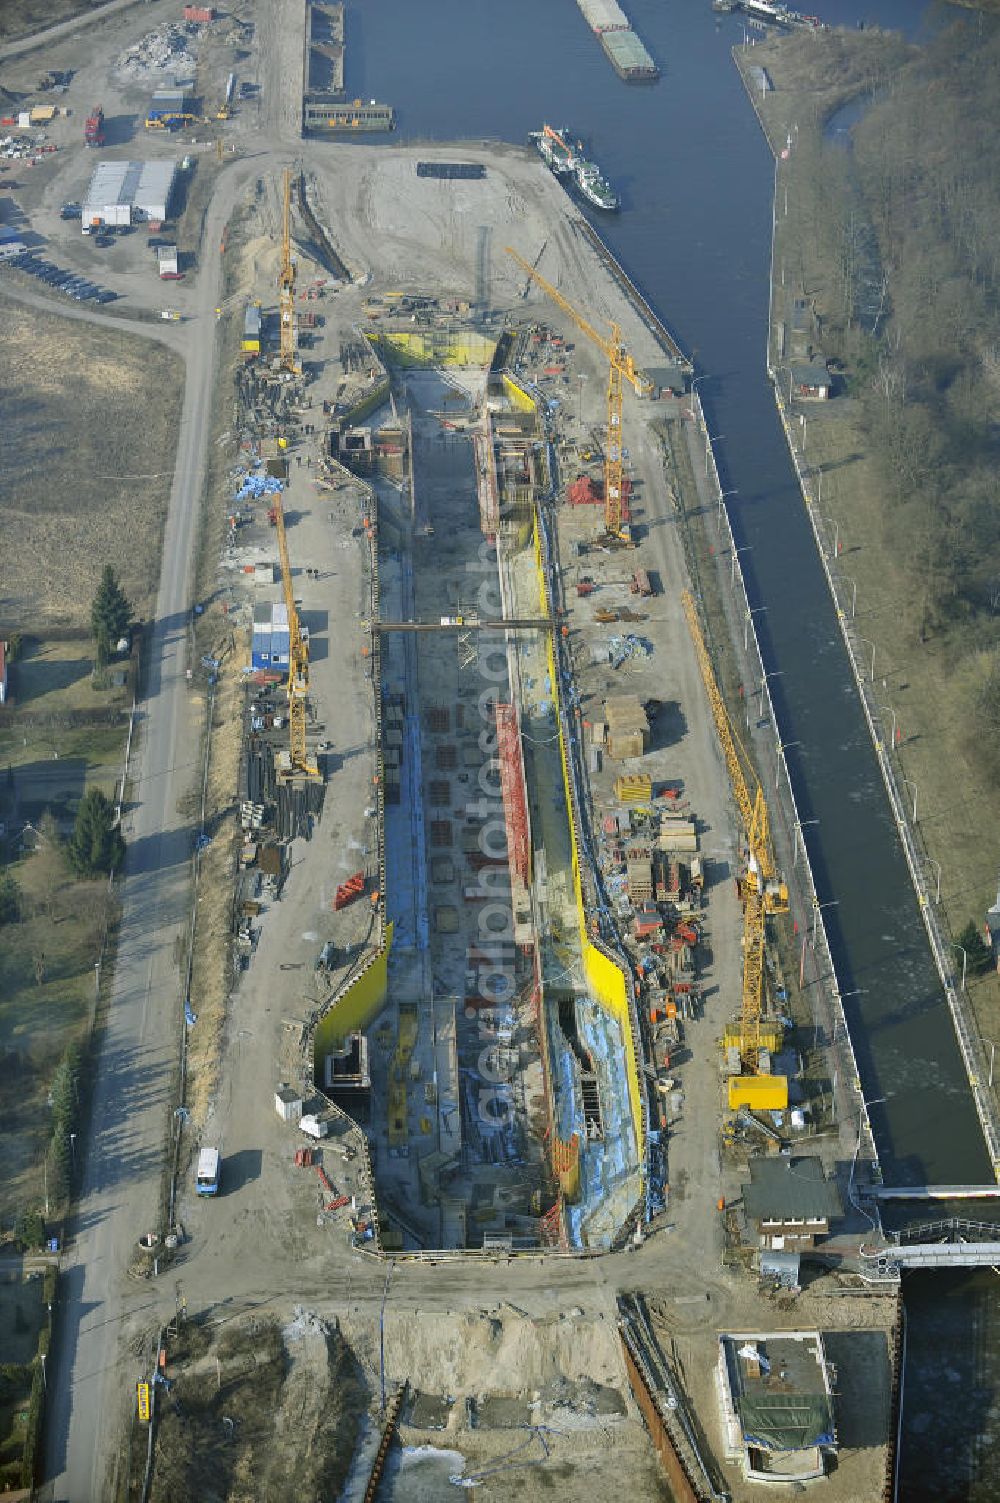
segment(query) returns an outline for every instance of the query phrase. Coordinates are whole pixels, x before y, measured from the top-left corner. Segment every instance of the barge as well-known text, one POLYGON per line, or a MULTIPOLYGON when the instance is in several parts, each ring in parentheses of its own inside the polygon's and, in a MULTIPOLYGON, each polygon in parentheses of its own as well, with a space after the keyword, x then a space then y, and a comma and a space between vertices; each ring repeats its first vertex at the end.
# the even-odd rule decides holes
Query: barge
POLYGON ((346 102, 318 95, 307 95, 303 102, 303 131, 304 135, 340 133, 349 134, 392 131, 395 126, 394 108, 389 105, 358 100, 346 102))
POLYGON ((605 53, 619 77, 628 82, 654 82, 659 76, 659 68, 632 27, 628 17, 615 0, 577 0, 578 7, 600 41, 605 53))

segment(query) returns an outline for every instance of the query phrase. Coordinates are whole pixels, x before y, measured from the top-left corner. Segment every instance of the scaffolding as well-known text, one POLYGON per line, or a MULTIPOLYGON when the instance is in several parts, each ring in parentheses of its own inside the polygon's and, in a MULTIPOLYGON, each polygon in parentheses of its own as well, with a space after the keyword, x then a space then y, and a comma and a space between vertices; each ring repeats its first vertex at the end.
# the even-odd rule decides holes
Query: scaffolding
POLYGON ((526 889, 531 885, 531 846, 526 794, 526 785, 519 726, 515 708, 511 705, 497 703, 496 708, 498 758, 507 837, 509 866, 512 873, 526 889))
POLYGON ((484 410, 482 432, 473 434, 473 444, 476 466, 481 529, 484 537, 491 546, 495 543, 499 522, 499 506, 493 426, 490 411, 484 410))

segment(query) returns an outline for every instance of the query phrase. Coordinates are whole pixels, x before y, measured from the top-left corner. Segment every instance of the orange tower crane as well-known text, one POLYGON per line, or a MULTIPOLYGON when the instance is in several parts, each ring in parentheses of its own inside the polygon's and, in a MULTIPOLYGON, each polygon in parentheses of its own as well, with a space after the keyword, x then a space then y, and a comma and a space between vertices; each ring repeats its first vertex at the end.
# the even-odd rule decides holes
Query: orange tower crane
POLYGON ((590 322, 515 249, 506 246, 506 251, 522 269, 605 355, 609 363, 607 395, 607 435, 604 460, 604 484, 605 522, 608 533, 614 537, 622 537, 623 481, 622 411, 624 382, 628 381, 637 395, 646 397, 652 390, 652 385, 623 345, 619 326, 612 322, 609 339, 599 333, 590 322))
POLYGON ((740 1052, 744 1070, 751 1075, 758 1073, 762 1036, 762 1005, 766 916, 789 912, 789 897, 787 885, 777 869, 770 837, 766 800, 747 753, 732 723, 717 682, 692 595, 686 590, 682 596, 682 603, 710 703, 713 718, 744 827, 748 855, 742 883, 744 908, 743 979, 740 1036, 740 1052))
POLYGON ((287 773, 278 777, 319 779, 320 775, 318 765, 309 759, 306 744, 306 711, 309 677, 308 643, 303 635, 294 596, 281 492, 274 496, 273 514, 276 530, 283 587, 288 618, 290 642, 288 688, 290 743, 290 761, 287 773))

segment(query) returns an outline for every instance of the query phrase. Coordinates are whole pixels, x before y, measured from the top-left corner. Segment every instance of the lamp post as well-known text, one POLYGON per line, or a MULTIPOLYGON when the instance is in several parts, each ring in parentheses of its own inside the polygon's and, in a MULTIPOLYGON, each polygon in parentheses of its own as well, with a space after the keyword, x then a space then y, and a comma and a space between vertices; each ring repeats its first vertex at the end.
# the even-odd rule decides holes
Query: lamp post
POLYGON ((805 840, 803 832, 805 827, 819 825, 819 818, 813 818, 794 822, 793 829, 799 837, 793 843, 793 869, 797 866, 797 862, 800 843, 804 857, 806 855, 805 840))
POLYGON ((813 908, 811 939, 812 946, 815 950, 815 945, 818 922, 818 917, 821 911, 833 906, 838 906, 838 900, 829 900, 822 903, 814 901, 813 908))
POLYGON ((800 413, 799 418, 802 435, 802 445, 801 445, 803 456, 806 451, 807 423, 807 417, 805 413, 800 413))
POLYGON ((710 379, 710 376, 706 373, 694 378, 691 383, 690 392, 692 399, 692 411, 693 409, 693 402, 696 392, 697 385, 710 379))
POLYGON ((767 606, 759 606, 757 607, 748 607, 745 613, 744 634, 744 651, 748 651, 748 638, 750 622, 754 614, 766 610, 767 606))
POLYGON ((896 714, 893 707, 879 704, 878 708, 884 714, 889 714, 891 717, 892 730, 891 731, 891 744, 895 746, 896 736, 896 714))
POLYGON ((989 1043, 990 1047, 990 1060, 988 1076, 988 1088, 992 1089, 994 1076, 994 1071, 995 1053, 996 1045, 994 1041, 984 1039, 983 1043, 989 1043))
POLYGON ((75 1151, 76 1133, 72 1131, 69 1135, 69 1139, 71 1150, 72 1166, 74 1178, 75 1178, 76 1169, 75 1160, 75 1151))
POLYGON ((717 525, 721 531, 721 521, 724 501, 726 497, 736 495, 740 492, 734 488, 729 490, 720 491, 718 500, 717 513, 717 525))
POLYGON ((833 551, 835 557, 839 557, 839 520, 831 518, 821 514, 817 511, 815 514, 820 522, 825 524, 828 528, 832 528, 834 536, 834 547, 833 551))
POLYGON ((706 428, 705 439, 706 444, 705 451, 705 458, 706 476, 709 472, 709 460, 712 455, 712 449, 714 444, 722 441, 725 435, 710 435, 706 428))
POLYGON ((738 555, 746 551, 750 551, 751 545, 742 545, 738 546, 734 546, 731 552, 731 586, 735 586, 735 574, 738 555))
POLYGON ((966 986, 967 970, 967 952, 963 946, 955 942, 950 942, 950 947, 961 952, 963 958, 961 984, 961 989, 965 990, 966 986))
POLYGON ((767 683, 771 677, 779 676, 780 670, 769 670, 763 674, 758 692, 758 719, 763 718, 763 706, 767 683))
POLYGON ((800 747, 801 743, 797 740, 793 740, 785 743, 779 742, 776 748, 775 791, 779 791, 779 783, 781 766, 785 760, 785 754, 787 750, 800 747))
POLYGON ((983 1043, 989 1043, 990 1047, 990 1060, 988 1076, 988 1087, 992 1090, 994 1078, 994 1069, 996 1044, 994 1041, 984 1039, 983 1043))
POLYGON ((905 786, 912 790, 912 819, 916 824, 917 816, 918 801, 917 794, 918 794, 917 785, 912 780, 904 778, 903 782, 905 786))
POLYGON ((852 592, 851 615, 852 619, 856 617, 857 583, 853 578, 844 574, 840 574, 837 576, 852 586, 852 592))
MULTIPOLYGON (((857 1162, 860 1153, 863 1131, 866 1124, 874 1145, 870 1119, 870 1109, 879 1104, 884 1104, 888 1098, 883 1097, 873 1099, 869 1101, 862 1100, 859 1109, 859 1119, 857 1141, 849 1179, 849 1199, 857 1211, 861 1209, 854 1196, 854 1184, 857 1162)), ((875 1224, 874 1219, 869 1218, 874 1228, 875 1224)))
POLYGON ((871 649, 870 676, 870 681, 874 682, 875 671, 874 667, 875 661, 875 644, 864 638, 859 636, 857 639, 862 644, 871 649))

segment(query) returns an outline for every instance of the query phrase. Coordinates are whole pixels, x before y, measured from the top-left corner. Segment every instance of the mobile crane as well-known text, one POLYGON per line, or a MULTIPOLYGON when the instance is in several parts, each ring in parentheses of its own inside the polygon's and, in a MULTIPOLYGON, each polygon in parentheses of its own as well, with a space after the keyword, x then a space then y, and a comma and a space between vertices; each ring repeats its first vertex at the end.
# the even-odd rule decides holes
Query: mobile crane
POLYGON ((741 1066, 748 1075, 759 1074, 762 1039, 762 998, 766 916, 788 913, 789 897, 787 885, 777 870, 770 838, 767 804, 749 758, 730 719, 717 682, 691 593, 683 592, 682 603, 709 700, 713 718, 744 827, 747 844, 747 861, 741 884, 744 909, 743 976, 740 1033, 741 1066), (748 776, 755 788, 751 796, 748 776))
POLYGON ((604 488, 605 524, 610 538, 625 541, 622 525, 623 495, 623 462, 622 429, 623 384, 627 379, 638 396, 646 396, 652 391, 652 384, 636 364, 622 343, 620 326, 611 323, 610 339, 601 335, 586 318, 519 253, 511 247, 506 247, 506 251, 524 271, 530 281, 534 280, 549 297, 605 355, 609 363, 607 395, 607 438, 604 450, 604 488))

